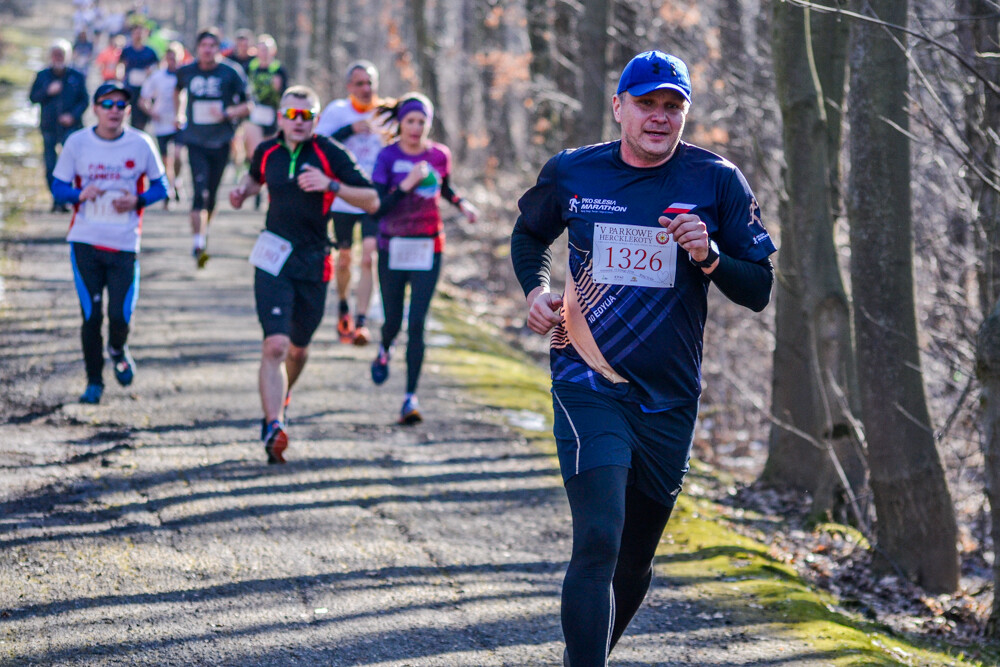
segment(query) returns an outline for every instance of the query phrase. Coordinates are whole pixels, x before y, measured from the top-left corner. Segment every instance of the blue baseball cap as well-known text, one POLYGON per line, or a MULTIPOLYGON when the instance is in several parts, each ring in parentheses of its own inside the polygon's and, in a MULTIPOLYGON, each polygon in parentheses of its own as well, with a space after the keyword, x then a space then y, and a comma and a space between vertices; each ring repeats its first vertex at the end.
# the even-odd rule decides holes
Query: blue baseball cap
POLYGON ((132 97, 131 91, 127 88, 123 82, 115 80, 110 80, 99 85, 93 96, 93 102, 98 102, 104 96, 116 92, 122 93, 127 101, 131 101, 132 97))
POLYGON ((658 89, 669 89, 677 91, 689 102, 691 101, 691 87, 689 71, 685 63, 676 57, 657 50, 653 50, 637 54, 623 69, 617 90, 617 95, 626 92, 634 96, 641 96, 658 89))

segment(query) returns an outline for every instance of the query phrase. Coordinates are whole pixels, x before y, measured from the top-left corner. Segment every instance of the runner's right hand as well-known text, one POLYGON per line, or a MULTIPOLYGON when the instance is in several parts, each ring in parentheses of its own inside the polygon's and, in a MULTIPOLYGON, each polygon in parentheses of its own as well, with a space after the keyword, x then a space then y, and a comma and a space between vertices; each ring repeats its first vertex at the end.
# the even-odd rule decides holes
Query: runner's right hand
POLYGON ((79 201, 95 200, 105 192, 95 184, 91 183, 86 186, 81 192, 79 197, 79 201))
POLYGON ((230 205, 235 209, 240 209, 246 197, 245 188, 242 186, 237 186, 230 191, 229 196, 230 205))
POLYGON ((527 297, 528 308, 527 325, 529 329, 538 334, 544 335, 561 322, 562 318, 560 311, 563 301, 561 296, 544 290, 542 287, 537 287, 527 297))

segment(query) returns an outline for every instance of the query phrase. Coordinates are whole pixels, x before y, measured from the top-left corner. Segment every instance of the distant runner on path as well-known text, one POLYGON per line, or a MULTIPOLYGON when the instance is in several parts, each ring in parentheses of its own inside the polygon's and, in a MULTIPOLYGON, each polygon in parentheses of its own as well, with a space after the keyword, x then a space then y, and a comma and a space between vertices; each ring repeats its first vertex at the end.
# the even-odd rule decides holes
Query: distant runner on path
POLYGON ((534 185, 519 201, 520 213, 510 240, 513 265, 527 299, 529 329, 544 336, 552 329, 551 364, 555 440, 573 522, 573 548, 563 587, 561 620, 567 647, 563 664, 575 667, 606 667, 607 657, 643 601, 651 581, 653 557, 687 470, 701 389, 701 360, 709 285, 714 284, 733 302, 759 312, 768 304, 774 271, 768 258, 776 249, 760 220, 759 207, 745 178, 733 164, 703 149, 680 141, 692 94, 688 69, 681 60, 657 50, 639 54, 625 67, 612 102, 614 117, 621 127, 621 140, 562 152, 547 162, 534 185), (550 246, 564 231, 568 231, 569 263, 565 295, 550 293, 550 246))
POLYGON ((230 145, 235 133, 236 123, 250 114, 247 93, 247 82, 242 70, 225 62, 219 54, 221 36, 215 28, 209 28, 199 33, 196 42, 196 61, 178 69, 175 96, 176 122, 180 124, 180 109, 186 109, 186 124, 180 134, 180 139, 187 149, 191 172, 193 195, 190 218, 193 241, 192 253, 198 268, 203 268, 208 260, 207 245, 208 228, 216 207, 217 192, 230 156, 230 145), (186 105, 182 107, 180 103, 181 92, 187 95, 186 105))
MULTIPOLYGON (((47 185, 51 191, 53 183, 52 173, 58 158, 58 152, 72 133, 82 128, 82 117, 88 105, 88 97, 84 75, 68 66, 67 61, 71 48, 67 40, 58 39, 50 47, 50 65, 37 73, 30 92, 30 101, 40 105, 40 129, 43 140, 43 155, 47 185)), ((68 212, 68 208, 57 201, 53 201, 52 212, 68 212)))
POLYGON ((166 173, 153 140, 143 132, 123 125, 130 107, 131 92, 123 83, 114 81, 101 84, 95 92, 93 109, 98 121, 95 127, 78 131, 68 138, 53 172, 53 195, 57 202, 73 204, 75 210, 67 238, 83 320, 81 335, 88 385, 79 400, 83 403, 99 404, 103 393, 104 350, 102 333, 103 295, 107 289, 109 330, 107 351, 118 383, 127 387, 134 379, 135 363, 126 344, 138 295, 139 279, 138 259, 143 208, 168 196, 166 173))
POLYGON ((266 183, 270 197, 265 227, 249 259, 255 266, 255 293, 258 317, 264 333, 258 388, 264 413, 261 435, 269 463, 285 463, 283 454, 289 443, 283 419, 292 388, 307 362, 308 346, 323 317, 329 281, 332 275, 331 244, 327 231, 330 206, 338 196, 370 213, 376 211, 379 203, 377 192, 342 145, 312 132, 319 109, 319 98, 311 88, 293 85, 281 97, 278 110, 279 135, 260 144, 254 152, 249 172, 230 193, 230 202, 237 210, 266 183))
MULTIPOLYGON (((365 346, 372 338, 365 321, 374 287, 374 258, 376 254, 377 219, 338 199, 333 205, 333 227, 337 247, 336 268, 336 287, 338 295, 338 332, 341 342, 365 346), (348 297, 352 271, 352 248, 355 228, 361 224, 361 250, 360 271, 355 304, 355 318, 351 318, 348 297)), ((323 111, 317 127, 317 134, 329 136, 343 143, 353 154, 366 175, 371 176, 378 154, 388 139, 389 128, 385 127, 376 111, 378 104, 379 73, 374 64, 366 60, 358 60, 348 65, 346 84, 348 97, 330 102, 323 111)))

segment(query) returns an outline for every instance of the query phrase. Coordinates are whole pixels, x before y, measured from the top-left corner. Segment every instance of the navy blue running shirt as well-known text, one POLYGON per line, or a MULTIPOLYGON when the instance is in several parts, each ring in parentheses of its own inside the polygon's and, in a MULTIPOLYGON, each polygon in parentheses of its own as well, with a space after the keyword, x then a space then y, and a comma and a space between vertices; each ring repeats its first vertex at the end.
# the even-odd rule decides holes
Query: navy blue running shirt
POLYGON ((673 288, 598 284, 594 280, 594 223, 626 224, 662 229, 657 218, 687 212, 698 215, 723 255, 758 263, 777 250, 760 220, 760 210, 751 189, 737 167, 720 156, 682 141, 671 159, 657 167, 641 168, 628 165, 620 158, 620 141, 562 151, 542 168, 536 184, 519 199, 520 221, 530 234, 550 245, 568 228, 569 270, 583 317, 598 349, 615 373, 628 382, 613 382, 587 365, 571 341, 564 321, 553 330, 550 359, 553 380, 581 383, 597 391, 636 403, 655 411, 695 402, 701 393, 701 362, 710 278, 688 261, 687 253, 676 244, 676 272, 673 288))

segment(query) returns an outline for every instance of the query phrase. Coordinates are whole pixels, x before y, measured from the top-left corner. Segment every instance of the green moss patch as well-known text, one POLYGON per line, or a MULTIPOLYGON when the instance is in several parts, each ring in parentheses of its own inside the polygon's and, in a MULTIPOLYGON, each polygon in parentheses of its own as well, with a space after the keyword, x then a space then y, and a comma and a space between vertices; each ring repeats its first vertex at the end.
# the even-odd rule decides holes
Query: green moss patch
POLYGON ((701 602, 723 610, 731 624, 753 626, 756 632, 785 637, 809 644, 815 651, 813 658, 840 667, 891 665, 943 666, 948 665, 998 665, 997 655, 985 649, 976 649, 976 657, 968 657, 969 651, 894 635, 891 630, 841 609, 833 596, 815 590, 788 565, 773 557, 766 546, 733 531, 719 507, 711 500, 682 495, 658 548, 657 574, 670 580, 672 585, 690 587, 701 602))

